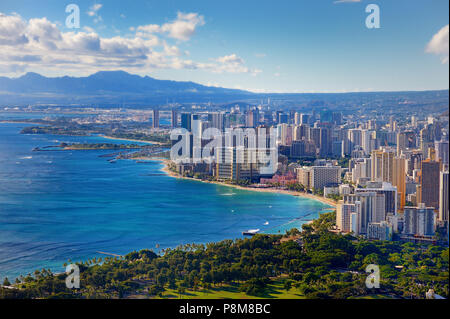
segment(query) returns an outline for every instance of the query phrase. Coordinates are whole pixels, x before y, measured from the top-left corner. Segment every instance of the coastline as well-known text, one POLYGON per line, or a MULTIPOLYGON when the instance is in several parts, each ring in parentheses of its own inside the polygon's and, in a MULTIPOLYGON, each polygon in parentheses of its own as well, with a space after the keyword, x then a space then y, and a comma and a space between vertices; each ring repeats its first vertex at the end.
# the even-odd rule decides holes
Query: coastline
POLYGON ((275 193, 288 195, 306 198, 316 200, 321 202, 332 207, 332 208, 336 208, 337 203, 330 199, 329 199, 311 194, 286 190, 277 189, 271 188, 259 188, 245 187, 237 185, 233 185, 222 182, 216 181, 212 181, 200 180, 192 178, 181 176, 173 171, 169 170, 168 166, 171 160, 159 158, 152 158, 142 157, 140 158, 135 158, 132 160, 145 160, 158 161, 164 164, 164 166, 161 170, 169 176, 175 178, 190 180, 200 182, 230 187, 243 190, 261 192, 275 193))
POLYGON ((36 122, 18 121, 4 120, 0 120, 0 124, 4 123, 5 124, 23 124, 40 125, 47 125, 49 124, 45 124, 36 122))
MULTIPOLYGON (((181 176, 168 169, 168 166, 171 160, 160 158, 137 157, 132 160, 145 160, 158 161, 164 164, 164 166, 161 170, 169 176, 175 178, 190 180, 224 186, 231 187, 238 189, 250 191, 265 192, 282 194, 306 198, 316 200, 321 202, 334 208, 336 208, 337 203, 330 199, 315 195, 306 193, 286 190, 270 188, 256 188, 239 186, 217 181, 212 181, 200 180, 192 178, 181 176)), ((134 142, 144 143, 156 145, 161 145, 164 143, 153 141, 140 140, 125 138, 118 138, 100 134, 98 136, 106 139, 127 141, 134 142)), ((25 122, 22 124, 34 124, 29 122, 25 122)), ((0 123, 10 123, 5 121, 0 121, 0 123)), ((20 123, 18 122, 10 122, 12 123, 20 123)))
POLYGON ((103 138, 117 140, 129 141, 136 142, 152 144, 157 145, 163 145, 163 143, 154 141, 139 140, 126 138, 119 138, 108 136, 101 134, 97 136, 99 136, 103 138))

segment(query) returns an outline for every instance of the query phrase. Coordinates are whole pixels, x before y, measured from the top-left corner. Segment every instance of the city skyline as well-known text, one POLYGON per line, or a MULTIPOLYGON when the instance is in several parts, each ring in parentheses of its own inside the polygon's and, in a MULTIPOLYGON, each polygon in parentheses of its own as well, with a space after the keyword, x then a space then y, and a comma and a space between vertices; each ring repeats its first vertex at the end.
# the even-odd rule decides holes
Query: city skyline
POLYGON ((306 299, 341 300, 370 299, 449 299, 449 280, 449 26, 449 2, 442 0, 292 0, 270 1, 144 0, 128 1, 80 0, 75 2, 16 0, 2 0, 0 4, 0 302, 4 299, 152 299, 169 316, 197 315, 218 318, 233 316, 282 316, 280 310, 298 310, 306 299), (277 306, 280 299, 298 300, 290 304, 277 306))

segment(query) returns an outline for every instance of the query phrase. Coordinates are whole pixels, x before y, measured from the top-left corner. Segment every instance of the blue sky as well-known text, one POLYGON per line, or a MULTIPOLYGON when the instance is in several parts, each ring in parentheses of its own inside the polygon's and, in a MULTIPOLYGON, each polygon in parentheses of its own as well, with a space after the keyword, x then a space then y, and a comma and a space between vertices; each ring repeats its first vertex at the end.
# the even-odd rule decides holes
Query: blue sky
POLYGON ((63 75, 87 75, 97 71, 122 69, 128 72, 163 79, 192 81, 207 85, 246 89, 258 92, 335 92, 446 89, 449 85, 448 56, 448 1, 441 0, 335 1, 331 0, 275 1, 234 0, 224 1, 201 0, 159 1, 63 1, 1 0, 0 8, 0 75, 15 76, 32 71, 50 76, 63 75), (373 2, 380 7, 381 28, 368 30, 365 25, 366 16, 365 7, 373 2), (71 2, 80 7, 80 30, 68 29, 65 25, 67 14, 65 8, 71 2))

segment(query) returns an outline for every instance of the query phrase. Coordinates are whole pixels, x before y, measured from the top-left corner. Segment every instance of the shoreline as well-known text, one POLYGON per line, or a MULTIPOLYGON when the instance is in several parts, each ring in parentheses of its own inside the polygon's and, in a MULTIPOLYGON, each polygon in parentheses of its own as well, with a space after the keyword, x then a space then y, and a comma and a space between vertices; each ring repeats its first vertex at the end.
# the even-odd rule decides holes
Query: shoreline
POLYGON ((49 124, 45 124, 36 122, 17 121, 5 120, 0 120, 0 124, 4 123, 5 124, 23 124, 40 125, 47 125, 49 124))
POLYGON ((126 138, 118 138, 105 135, 101 134, 97 135, 103 138, 115 140, 129 141, 133 142, 137 142, 150 144, 157 145, 163 145, 163 143, 154 141, 139 140, 126 138))
MULTIPOLYGON (((331 206, 332 208, 336 208, 337 203, 330 199, 311 194, 300 192, 279 189, 271 188, 261 188, 245 187, 238 185, 234 185, 222 182, 216 181, 212 181, 200 180, 192 178, 182 176, 168 169, 168 166, 171 160, 160 158, 137 157, 131 160, 145 160, 158 161, 164 164, 164 166, 161 170, 169 176, 175 178, 190 180, 212 184, 236 188, 237 189, 260 192, 276 193, 311 199, 316 200, 324 204, 331 206)), ((150 141, 140 140, 125 138, 118 138, 101 134, 97 135, 106 139, 127 141, 132 142, 144 143, 154 145, 161 145, 164 143, 150 141)), ((0 123, 9 123, 6 121, 0 121, 0 123)), ((35 124, 29 122, 24 124, 35 124)), ((20 123, 18 122, 10 122, 13 123, 20 123)))
POLYGON ((255 188, 229 184, 223 182, 215 181, 209 181, 196 179, 182 176, 168 169, 168 166, 171 160, 159 158, 153 158, 141 157, 139 158, 135 158, 132 160, 145 160, 158 161, 165 165, 161 170, 169 176, 175 178, 190 180, 200 182, 219 185, 224 186, 231 187, 242 190, 261 192, 282 194, 287 195, 306 198, 316 200, 322 203, 330 206, 335 209, 337 204, 333 200, 311 194, 300 192, 279 189, 271 188, 255 188))
MULTIPOLYGON (((140 140, 125 138, 119 138, 105 135, 101 134, 94 134, 84 136, 92 136, 96 135, 103 138, 107 139, 134 142, 143 143, 153 145, 164 145, 164 143, 153 141, 140 140)), ((41 125, 50 125, 36 122, 14 121, 6 121, 0 120, 0 124, 4 123, 7 124, 20 124, 41 125)), ((76 135, 72 135, 68 134, 70 135, 60 135, 63 136, 78 136, 76 135)))

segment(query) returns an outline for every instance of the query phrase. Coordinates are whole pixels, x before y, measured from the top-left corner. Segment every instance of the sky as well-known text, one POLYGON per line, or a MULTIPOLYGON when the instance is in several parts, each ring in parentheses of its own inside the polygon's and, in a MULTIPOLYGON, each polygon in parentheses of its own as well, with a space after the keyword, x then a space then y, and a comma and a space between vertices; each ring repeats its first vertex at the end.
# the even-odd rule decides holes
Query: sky
POLYGON ((276 0, 229 0, 225 1, 197 0, 120 1, 116 0, 0 0, 0 76, 16 77, 33 71, 48 76, 85 76, 103 70, 123 70, 130 73, 162 79, 197 82, 204 85, 243 89, 255 92, 290 92, 294 93, 386 91, 449 89, 449 5, 447 0, 276 0), (379 28, 367 28, 366 19, 373 12, 365 12, 368 4, 376 4, 379 9, 379 28), (79 9, 79 28, 70 28, 66 21, 70 14, 65 8, 74 3, 79 9))

